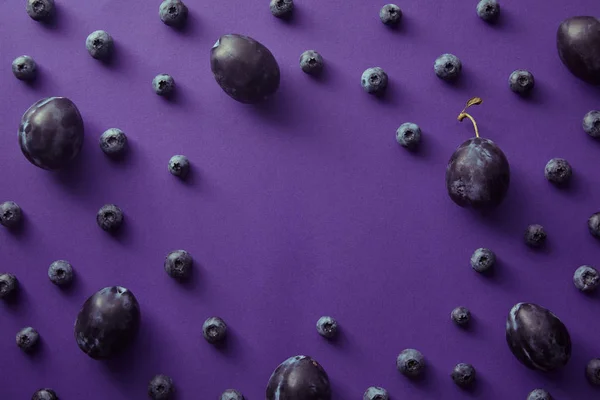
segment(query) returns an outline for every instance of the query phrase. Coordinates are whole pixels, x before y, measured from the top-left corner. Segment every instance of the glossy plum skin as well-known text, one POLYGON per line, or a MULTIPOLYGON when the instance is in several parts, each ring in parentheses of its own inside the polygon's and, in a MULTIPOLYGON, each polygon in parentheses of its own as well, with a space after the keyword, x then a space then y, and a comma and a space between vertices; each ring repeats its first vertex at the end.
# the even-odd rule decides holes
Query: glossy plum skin
POLYGON ((462 207, 469 207, 475 209, 487 209, 496 207, 503 201, 509 188, 510 180, 510 169, 508 161, 502 150, 491 140, 477 137, 468 140, 459 146, 452 156, 447 166, 446 173, 446 185, 449 196, 456 204, 462 207))
POLYGON ((19 127, 18 134, 19 144, 23 154, 34 165, 45 170, 56 170, 64 167, 79 154, 83 143, 84 133, 84 125, 82 117, 77 107, 70 99, 63 97, 48 97, 40 100, 33 104, 23 115, 19 127))
POLYGON ((247 36, 236 34, 228 34, 220 37, 211 50, 210 60, 211 70, 216 81, 226 94, 237 101, 246 104, 254 104, 262 101, 274 94, 278 90, 280 83, 280 68, 272 53, 262 44, 254 39, 247 36))
POLYGON ((600 20, 591 16, 576 16, 562 21, 557 32, 557 47, 559 56, 562 62, 573 75, 590 84, 595 85, 600 85, 600 20))
POLYGON ((277 367, 270 377, 266 391, 266 400, 331 400, 331 390, 328 375, 320 364, 309 356, 297 355, 286 360, 277 367))
POLYGON ((507 319, 506 328, 506 339, 509 347, 514 356, 523 364, 531 369, 547 372, 555 370, 564 366, 568 363, 571 355, 571 339, 568 330, 559 318, 546 308, 532 303, 518 303, 511 310, 507 319))
POLYGON ((76 319, 74 331, 76 341, 80 349, 93 359, 100 360, 108 359, 120 353, 133 342, 139 330, 141 315, 138 301, 130 290, 119 286, 105 287, 86 300, 76 319))

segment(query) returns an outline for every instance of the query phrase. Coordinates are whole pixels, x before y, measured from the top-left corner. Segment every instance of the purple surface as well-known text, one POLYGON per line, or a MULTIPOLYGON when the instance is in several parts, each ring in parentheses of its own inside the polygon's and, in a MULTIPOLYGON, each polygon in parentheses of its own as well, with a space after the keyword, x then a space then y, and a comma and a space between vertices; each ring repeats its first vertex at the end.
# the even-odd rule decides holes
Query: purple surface
POLYGON ((271 371, 288 356, 303 354, 314 356, 330 374, 335 400, 359 398, 369 385, 385 386, 394 399, 524 398, 531 389, 545 386, 557 399, 587 399, 600 395, 586 383, 583 372, 587 359, 600 356, 598 308, 600 299, 577 293, 571 278, 578 265, 598 263, 600 244, 587 233, 586 219, 600 208, 599 144, 582 132, 581 120, 587 111, 599 107, 598 90, 575 79, 560 62, 555 47, 556 28, 563 18, 580 14, 600 15, 597 0, 503 0, 501 24, 491 27, 475 16, 476 1, 439 1, 399 2, 405 16, 398 32, 384 27, 377 17, 383 2, 298 0, 296 18, 290 24, 270 16, 267 1, 189 1, 190 28, 180 33, 162 24, 158 17, 159 1, 57 1, 59 17, 56 27, 46 27, 29 19, 22 0, 4 3, 0 17, 0 73, 1 197, 21 204, 27 219, 23 230, 15 235, 0 229, 1 269, 18 275, 23 291, 16 304, 0 304, 1 399, 27 399, 39 387, 53 387, 62 399, 144 399, 149 378, 160 372, 172 376, 182 399, 212 399, 227 388, 238 388, 249 400, 262 398, 271 371), (512 182, 506 202, 493 214, 484 218, 451 203, 444 185, 445 165, 456 147, 474 134, 470 123, 455 120, 467 98, 481 96, 485 104, 472 108, 483 135, 497 142, 511 162, 512 182), (79 107, 87 126, 83 152, 71 169, 54 174, 32 166, 19 151, 16 132, 22 113, 38 98, 55 95, 69 96, 79 107), (143 324, 139 340, 123 361, 105 363, 93 361, 76 347, 72 326, 83 300, 101 287, 117 284, 131 288, 141 304, 143 324), (275 101, 263 107, 244 106, 227 97, 214 81, 209 68, 209 50, 221 33, 245 33, 266 44, 280 63, 283 83, 275 101), (503 335, 508 309, 521 300, 538 303, 553 310, 568 326, 574 343, 571 363, 559 374, 545 375, 527 370, 510 354, 503 335), (395 371, 395 356, 405 347, 419 348, 430 362, 426 381, 412 384, 395 371), (165 255, 178 247, 188 250, 196 259, 195 281, 185 286, 170 279, 162 269, 165 255), (114 126, 127 132, 132 150, 124 162, 111 162, 98 149, 99 134, 114 126), (105 29, 115 38, 117 57, 109 67, 91 58, 85 50, 85 37, 95 29, 105 29), (566 157, 574 167, 574 186, 560 191, 544 180, 543 166, 552 157, 566 157), (95 211, 108 202, 119 204, 126 214, 126 230, 114 239, 95 224, 95 211), (359 84, 363 69, 381 65, 390 75, 389 95, 384 101, 365 94, 359 84), (214 314, 223 317, 232 331, 228 346, 220 351, 205 342, 200 332, 203 321, 214 314), (433 74, 433 60, 446 51, 463 59, 463 79, 456 85, 447 85, 433 74), (468 266, 471 252, 482 245, 496 250, 500 262, 493 280, 478 275, 468 266), (71 261, 78 277, 73 290, 62 292, 46 276, 49 264, 60 257, 71 261), (414 156, 395 143, 395 128, 410 120, 423 128, 423 152, 414 156), (532 70, 537 84, 533 98, 525 101, 508 90, 508 76, 517 67, 532 70), (10 62, 22 53, 35 57, 42 75, 31 87, 11 76, 10 62), (306 48, 320 51, 327 62, 327 76, 317 81, 300 72, 298 57, 306 48), (479 383, 473 393, 462 392, 448 377, 457 362, 469 362, 477 367, 479 383), (14 345, 14 334, 28 324, 39 330, 43 343, 40 354, 28 358, 14 345), (550 237, 546 251, 531 251, 522 242, 523 231, 530 222, 544 224, 550 237), (179 94, 171 103, 152 93, 151 78, 164 72, 174 75, 179 94), (193 164, 193 178, 186 185, 166 172, 170 156, 185 153, 193 164), (322 314, 337 318, 344 333, 337 344, 328 343, 316 333, 315 323, 322 314), (474 329, 465 332, 452 324, 449 313, 458 304, 472 309, 474 329))

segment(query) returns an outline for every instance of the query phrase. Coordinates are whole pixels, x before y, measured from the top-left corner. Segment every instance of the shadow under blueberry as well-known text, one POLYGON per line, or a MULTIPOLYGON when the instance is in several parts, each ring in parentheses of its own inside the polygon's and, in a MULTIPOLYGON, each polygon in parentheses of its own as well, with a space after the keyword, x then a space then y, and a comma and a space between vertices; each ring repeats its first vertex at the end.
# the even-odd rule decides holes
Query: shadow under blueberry
POLYGON ((45 350, 45 346, 46 346, 42 335, 41 333, 37 344, 31 349, 27 351, 24 351, 20 349, 17 349, 24 354, 26 358, 32 361, 32 362, 36 362, 43 358, 45 350))
POLYGON ((180 26, 167 26, 165 23, 165 28, 170 29, 180 35, 184 37, 190 37, 195 34, 198 27, 199 27, 197 15, 190 9, 188 9, 188 14, 186 22, 180 26))
POLYGON ((242 351, 242 347, 236 331, 228 325, 227 330, 227 334, 224 340, 213 344, 206 342, 205 344, 212 347, 216 351, 227 357, 237 357, 242 351))
POLYGON ((29 305, 27 291, 23 284, 19 279, 19 276, 13 271, 4 271, 4 270, 0 272, 14 273, 18 281, 18 285, 17 290, 10 295, 2 299, 0 299, 0 303, 4 303, 5 307, 9 312, 16 313, 20 311, 20 309, 24 309, 29 305))

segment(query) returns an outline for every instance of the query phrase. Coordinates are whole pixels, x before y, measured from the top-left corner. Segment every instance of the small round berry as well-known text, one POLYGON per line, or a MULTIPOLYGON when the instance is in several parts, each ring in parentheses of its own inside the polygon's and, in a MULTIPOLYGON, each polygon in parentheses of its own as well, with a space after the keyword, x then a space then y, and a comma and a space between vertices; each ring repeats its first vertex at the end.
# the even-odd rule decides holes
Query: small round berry
POLYGON ((0 205, 0 224, 7 228, 13 228, 20 224, 22 220, 22 212, 20 207, 15 202, 11 201, 6 201, 0 205))
POLYGON ((600 212, 597 212, 590 216, 588 220, 588 229, 591 235, 597 238, 600 238, 600 212))
POLYGON ((237 390, 233 389, 228 389, 222 393, 219 399, 220 400, 245 400, 245 398, 242 394, 242 393, 237 390))
POLYGON ((94 59, 103 60, 108 60, 112 56, 114 49, 114 42, 112 36, 103 30, 97 30, 88 35, 86 42, 86 48, 88 52, 94 59))
POLYGON ((19 284, 17 279, 14 274, 6 273, 2 273, 0 276, 0 299, 6 299, 11 297, 15 295, 18 289, 19 284))
POLYGON ((451 318, 454 323, 460 326, 464 326, 468 325, 471 319, 471 314, 469 310, 465 307, 460 306, 462 307, 456 307, 451 313, 451 318))
POLYGON ((366 92, 370 94, 377 95, 381 95, 386 91, 388 84, 388 75, 382 68, 378 67, 373 67, 365 70, 361 77, 361 85, 366 92))
POLYGON ((562 185, 567 184, 570 180, 572 176, 572 168, 570 164, 567 160, 560 158, 554 158, 549 160, 545 167, 544 171, 545 177, 548 181, 558 185, 562 185))
POLYGON ((585 374, 587 379, 589 383, 595 386, 600 386, 600 358, 594 358, 589 361, 586 367, 585 374))
POLYGON ((320 53, 314 50, 306 50, 301 54, 300 59, 300 66, 303 72, 312 75, 317 75, 321 73, 324 67, 324 60, 320 53))
POLYGON ((437 76, 441 79, 447 81, 453 81, 457 79, 461 75, 462 69, 462 64, 459 58, 452 54, 443 54, 436 59, 434 63, 434 71, 437 76))
POLYGON ((99 144, 101 149, 107 156, 112 157, 118 157, 124 154, 127 148, 128 143, 126 134, 121 130, 117 128, 111 128, 102 133, 99 140, 99 144))
POLYGON ((58 286, 67 286, 71 284, 74 278, 74 275, 72 265, 68 261, 62 260, 58 260, 53 262, 50 266, 48 270, 48 277, 52 283, 58 286))
POLYGON ((397 369, 405 376, 410 378, 414 378, 420 376, 424 372, 425 366, 425 360, 421 352, 415 349, 404 349, 398 356, 396 362, 397 369))
POLYGON ((544 227, 538 224, 533 224, 528 226, 525 232, 524 239, 525 237, 525 243, 529 246, 533 248, 537 248, 541 247, 545 244, 547 237, 544 227))
POLYGON ((50 20, 53 16, 55 12, 55 5, 54 0, 27 0, 26 11, 30 18, 36 21, 42 21, 46 22, 50 20))
POLYGON ((600 111, 596 110, 592 110, 587 113, 584 117, 582 122, 583 130, 590 136, 594 138, 600 138, 600 111))
POLYGON ((217 317, 209 317, 204 323, 202 328, 204 337, 209 343, 214 344, 221 342, 226 338, 227 332, 227 326, 225 322, 221 318, 217 317))
POLYGON ((338 330, 338 325, 337 321, 333 318, 328 316, 323 316, 317 321, 316 326, 318 333, 322 336, 326 338, 331 339, 337 336, 338 330))
POLYGON ((13 60, 12 65, 12 71, 14 76, 18 79, 24 81, 32 81, 36 79, 37 75, 37 65, 33 58, 27 55, 23 55, 18 57, 13 60))
POLYGON ((43 389, 41 389, 35 392, 32 397, 32 400, 59 400, 59 399, 55 391, 51 389, 47 388, 43 389))
POLYGON ((174 398, 174 385, 172 379, 168 376, 160 374, 155 376, 150 380, 147 391, 150 399, 155 400, 169 400, 174 398))
POLYGON ((518 94, 525 95, 529 94, 535 86, 535 82, 534 77, 531 72, 524 70, 515 70, 510 74, 509 79, 509 86, 510 90, 518 94))
POLYGON ((583 265, 577 268, 573 276, 573 282, 576 288, 582 292, 589 293, 595 291, 600 285, 600 273, 594 268, 588 265, 583 265))
POLYGON ((402 18, 403 14, 401 10, 397 5, 393 4, 386 4, 380 9, 379 16, 383 24, 390 26, 394 26, 399 24, 402 18))
POLYGON ((97 214, 96 219, 98 226, 105 231, 110 232, 114 232, 118 230, 121 226, 124 219, 124 215, 122 210, 117 206, 113 204, 106 204, 100 208, 97 214))
POLYGON ((474 251, 471 257, 470 262, 472 268, 476 271, 480 273, 486 273, 492 270, 496 262, 496 257, 495 253, 491 250, 486 248, 479 248, 474 251))
POLYGON ((289 18, 293 13, 294 8, 294 4, 293 0, 270 0, 270 11, 272 15, 278 18, 289 18))
POLYGON ((371 386, 373 387, 369 387, 364 393, 363 396, 363 400, 389 400, 389 395, 386 389, 379 387, 371 386))
POLYGON ((38 343, 40 338, 39 334, 36 330, 31 327, 25 327, 19 331, 16 335, 16 343, 18 347, 22 350, 26 352, 30 352, 34 350, 38 343))
POLYGON ((497 0, 482 0, 477 4, 476 11, 478 16, 483 20, 487 22, 495 22, 499 18, 500 12, 500 6, 497 0))
POLYGON ((553 399, 549 392, 543 389, 535 389, 528 394, 527 400, 553 400, 553 399))
POLYGON ((190 171, 190 163, 187 157, 183 155, 175 155, 170 158, 168 165, 168 169, 171 174, 180 178, 185 179, 190 171))
POLYGON ((173 27, 180 27, 184 26, 187 20, 188 16, 188 9, 186 5, 180 0, 164 0, 159 7, 159 16, 162 22, 166 25, 173 27))
POLYGON ((458 363, 454 368, 451 374, 451 377, 455 384, 462 388, 467 387, 473 384, 476 378, 476 371, 474 367, 470 364, 464 363, 458 363))
POLYGON ((156 94, 160 96, 168 96, 172 94, 175 88, 175 82, 172 76, 165 74, 159 74, 154 77, 152 83, 153 89, 156 94))
POLYGON ((410 150, 414 150, 418 148, 421 141, 421 130, 419 126, 414 123, 408 122, 401 125, 396 132, 396 140, 401 146, 410 150))
POLYGON ((184 280, 189 278, 192 272, 193 260, 192 256, 185 250, 176 250, 169 253, 166 258, 164 264, 164 268, 166 272, 170 277, 181 280, 184 280))

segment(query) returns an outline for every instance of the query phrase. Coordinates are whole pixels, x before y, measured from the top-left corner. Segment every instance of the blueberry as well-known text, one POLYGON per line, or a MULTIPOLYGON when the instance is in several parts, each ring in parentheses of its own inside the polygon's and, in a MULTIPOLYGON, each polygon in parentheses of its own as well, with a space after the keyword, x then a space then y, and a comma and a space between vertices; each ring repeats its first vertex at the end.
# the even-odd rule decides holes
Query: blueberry
POLYGON ((293 13, 294 8, 294 4, 293 0, 270 0, 270 11, 272 15, 278 18, 289 18, 293 13))
POLYGON ((389 26, 398 25, 402 18, 403 14, 401 10, 397 5, 393 4, 386 4, 380 9, 379 16, 382 23, 389 26))
POLYGON ((462 64, 459 58, 452 54, 443 54, 436 59, 434 65, 434 71, 437 76, 441 79, 448 81, 453 81, 457 79, 460 75, 462 70, 462 64))
POLYGON ((486 248, 477 248, 471 256, 470 263, 474 270, 480 273, 486 273, 491 271, 494 266, 496 262, 496 257, 495 253, 491 250, 486 248))
POLYGON ((528 394, 527 400, 553 400, 553 399, 549 392, 543 389, 535 389, 528 394))
POLYGON ((27 55, 23 55, 18 57, 13 60, 12 65, 12 71, 14 76, 18 79, 24 81, 33 81, 37 76, 37 65, 33 58, 27 55))
POLYGON ((121 226, 123 222, 124 215, 121 209, 117 206, 113 204, 107 204, 102 206, 98 212, 96 218, 98 226, 105 231, 110 232, 114 232, 118 230, 121 226))
POLYGON ((415 150, 419 146, 421 139, 421 130, 418 125, 413 123, 408 122, 401 125, 396 132, 396 140, 401 146, 410 150, 415 150))
POLYGON ((165 74, 159 74, 153 78, 152 84, 154 92, 160 96, 170 96, 173 92, 175 88, 175 82, 172 76, 165 74))
POLYGON ((600 111, 596 110, 592 110, 587 113, 584 117, 582 122, 583 130, 590 136, 594 138, 600 138, 600 111))
POLYGON ((467 308, 460 306, 462 307, 456 307, 451 313, 451 318, 457 325, 461 326, 465 326, 469 324, 471 318, 471 314, 469 310, 467 308))
POLYGON ((586 367, 585 374, 587 379, 589 383, 595 386, 600 386, 600 358, 594 358, 589 361, 586 367))
POLYGON ((544 227, 538 224, 533 224, 528 226, 525 232, 524 239, 525 237, 525 242, 529 247, 537 248, 541 247, 545 244, 547 237, 544 227))
POLYGON ((16 343, 18 347, 22 350, 26 352, 30 352, 34 350, 37 345, 39 341, 40 335, 36 330, 31 327, 25 327, 19 331, 16 335, 16 343))
POLYGON ((313 50, 306 50, 301 54, 300 59, 300 66, 303 72, 312 75, 317 75, 321 73, 324 67, 324 60, 322 56, 317 51, 313 50))
POLYGON ((421 352, 417 350, 413 349, 404 349, 398 356, 396 362, 397 369, 404 375, 411 378, 415 378, 419 376, 424 372, 425 366, 425 360, 421 352))
POLYGON ((52 283, 58 286, 67 286, 71 284, 74 278, 72 265, 68 261, 62 260, 58 260, 53 262, 50 266, 48 270, 48 277, 52 283))
POLYGON ((168 169, 171 174, 180 178, 185 179, 189 173, 190 169, 190 163, 187 157, 183 155, 175 155, 170 158, 168 165, 168 169))
POLYGON ((114 49, 114 42, 112 36, 103 30, 97 30, 88 35, 86 42, 86 48, 88 52, 94 59, 103 60, 108 60, 112 56, 114 49))
POLYGON ((101 149, 107 156, 112 157, 118 157, 123 155, 127 148, 128 143, 126 134, 121 130, 117 128, 111 128, 102 133, 99 140, 99 144, 101 149))
POLYGON ((20 224, 22 217, 22 213, 21 209, 15 202, 11 201, 6 201, 0 205, 0 224, 7 228, 13 228, 20 224))
POLYGON ((464 363, 458 363, 454 368, 451 374, 451 377, 455 384, 462 388, 467 387, 473 384, 476 378, 476 371, 474 367, 470 364, 464 363))
POLYGON ((331 317, 327 316, 322 316, 317 322, 316 327, 319 334, 324 337, 329 339, 333 338, 337 335, 338 331, 338 324, 336 320, 331 317))
POLYGON ((173 278, 182 280, 187 279, 191 275, 193 263, 193 258, 187 251, 183 250, 176 250, 169 253, 166 258, 164 264, 164 268, 168 275, 173 278))
POLYGON ((31 18, 36 21, 46 21, 50 20, 53 16, 55 12, 55 7, 54 0, 27 0, 26 11, 31 18))
POLYGON ((209 343, 214 344, 221 342, 226 338, 227 332, 227 326, 225 322, 221 318, 217 317, 209 317, 204 323, 202 328, 204 337, 209 343))
POLYGON ((0 299, 4 299, 9 298, 15 295, 18 289, 19 284, 17 278, 13 274, 7 273, 2 273, 0 276, 0 299))
POLYGON ((369 387, 364 393, 363 396, 363 400, 389 400, 389 395, 386 389, 385 389, 381 387, 377 387, 371 386, 373 387, 369 387))
POLYGON ((545 167, 544 171, 545 177, 548 181, 558 185, 562 185, 567 184, 570 180, 572 176, 572 168, 568 161, 564 159, 560 158, 554 158, 549 160, 545 167))
POLYGON ((529 94, 534 87, 535 83, 534 77, 531 72, 524 70, 514 70, 509 77, 509 88, 514 92, 523 95, 529 94))
POLYGON ((500 14, 500 6, 497 0, 481 0, 478 4, 476 9, 477 11, 477 15, 483 20, 487 22, 496 22, 500 14))
POLYGON ((165 0, 160 4, 159 11, 159 16, 162 22, 167 25, 173 27, 180 27, 184 26, 187 20, 188 16, 188 9, 186 5, 180 0, 165 0))
POLYGON ((361 84, 363 88, 367 93, 375 95, 382 95, 386 91, 388 84, 388 75, 382 68, 378 67, 373 67, 365 70, 361 77, 361 84))
POLYGON ((244 395, 243 397, 242 393, 237 390, 233 389, 228 389, 222 393, 219 399, 220 400, 245 400, 244 395))
POLYGON ((168 376, 160 374, 153 377, 150 381, 148 385, 148 396, 153 400, 169 400, 173 398, 174 392, 174 387, 172 379, 168 376))
POLYGON ((32 400, 59 400, 59 399, 54 390, 47 388, 43 389, 41 389, 35 392, 32 397, 32 400))
POLYGON ((590 216, 588 220, 588 227, 590 234, 597 238, 600 238, 600 212, 597 212, 590 216))
POLYGON ((577 268, 573 276, 573 282, 576 288, 582 292, 588 293, 596 290, 600 284, 600 275, 598 271, 594 268, 587 265, 583 265, 577 268))

